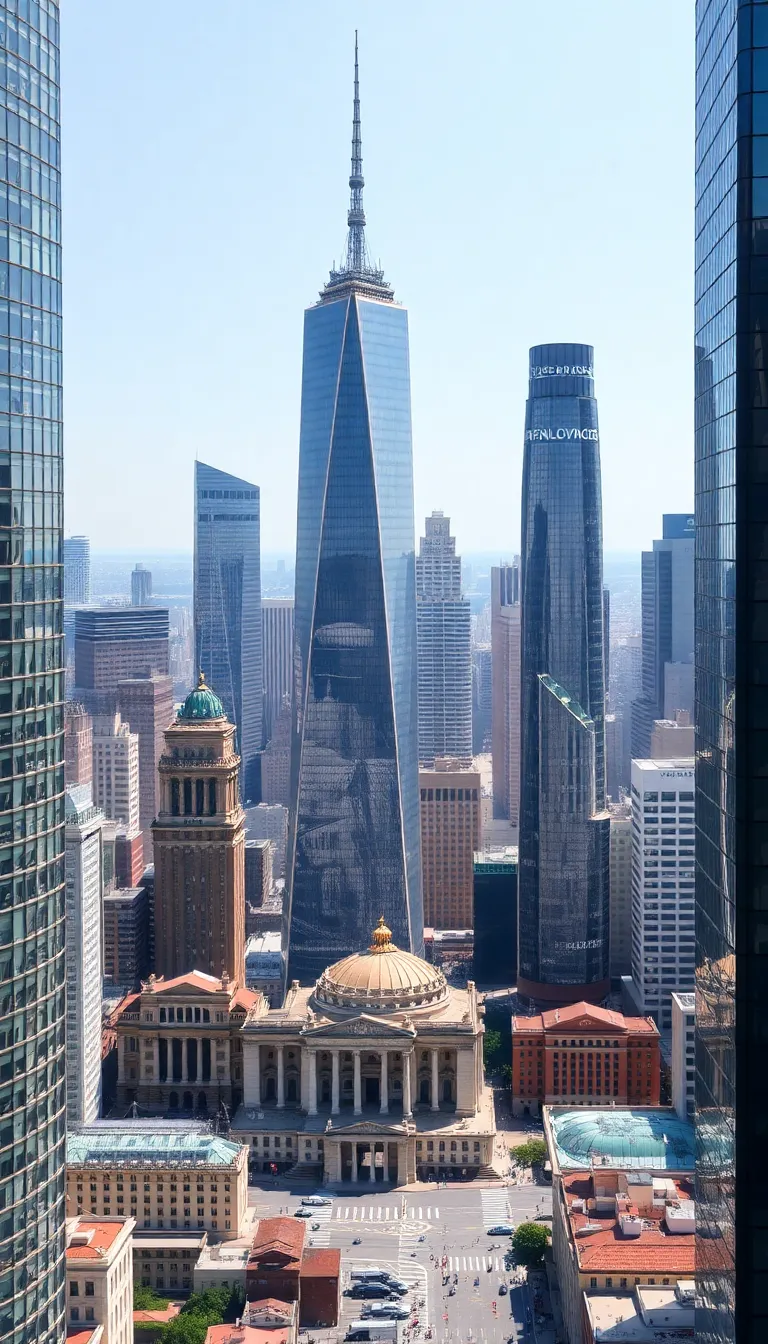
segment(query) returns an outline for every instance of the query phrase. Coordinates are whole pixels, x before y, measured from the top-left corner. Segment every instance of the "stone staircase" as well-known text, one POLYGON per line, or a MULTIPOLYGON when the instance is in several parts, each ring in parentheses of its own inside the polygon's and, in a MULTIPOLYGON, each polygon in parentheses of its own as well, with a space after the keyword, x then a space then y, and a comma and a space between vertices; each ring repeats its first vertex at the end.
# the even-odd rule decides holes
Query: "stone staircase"
POLYGON ((323 1162, 297 1162, 282 1175, 280 1181, 290 1181, 292 1187, 303 1185, 314 1188, 323 1184, 323 1162))

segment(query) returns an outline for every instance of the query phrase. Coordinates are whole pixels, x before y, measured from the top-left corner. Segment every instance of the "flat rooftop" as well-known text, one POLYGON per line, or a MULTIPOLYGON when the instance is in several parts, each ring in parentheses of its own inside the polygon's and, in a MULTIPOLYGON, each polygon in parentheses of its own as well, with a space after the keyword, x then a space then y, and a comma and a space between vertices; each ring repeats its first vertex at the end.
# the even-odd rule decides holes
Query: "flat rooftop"
POLYGON ((596 1344, 676 1344, 680 1341, 689 1341, 695 1338, 695 1311, 693 1303, 678 1300, 674 1286, 660 1288, 637 1288, 634 1293, 607 1294, 585 1293, 584 1298, 587 1315, 596 1344))
POLYGON ((582 1108, 546 1107, 544 1114, 544 1123, 552 1157, 561 1172, 609 1167, 615 1170, 649 1170, 657 1172, 688 1172, 694 1169, 694 1132, 692 1122, 680 1118, 671 1108, 663 1107, 642 1109, 586 1107, 582 1108))
POLYGON ((68 1166, 120 1166, 134 1163, 139 1166, 165 1167, 171 1165, 232 1167, 236 1165, 242 1146, 208 1133, 176 1127, 163 1129, 161 1121, 145 1128, 129 1121, 124 1126, 96 1124, 68 1132, 66 1142, 66 1161, 68 1166))
POLYGON ((560 1195, 565 1205, 570 1237, 579 1271, 583 1275, 613 1274, 628 1277, 641 1274, 655 1274, 672 1279, 690 1279, 694 1273, 693 1186, 689 1180, 656 1180, 655 1187, 667 1187, 664 1193, 654 1188, 651 1200, 649 1183, 654 1179, 647 1173, 644 1186, 632 1180, 632 1174, 599 1171, 592 1174, 567 1175, 563 1177, 560 1195), (631 1233, 622 1226, 621 1217, 631 1220, 636 1230, 631 1233), (690 1231, 672 1231, 681 1218, 690 1231), (621 1200, 625 1201, 622 1214, 618 1207, 621 1200))

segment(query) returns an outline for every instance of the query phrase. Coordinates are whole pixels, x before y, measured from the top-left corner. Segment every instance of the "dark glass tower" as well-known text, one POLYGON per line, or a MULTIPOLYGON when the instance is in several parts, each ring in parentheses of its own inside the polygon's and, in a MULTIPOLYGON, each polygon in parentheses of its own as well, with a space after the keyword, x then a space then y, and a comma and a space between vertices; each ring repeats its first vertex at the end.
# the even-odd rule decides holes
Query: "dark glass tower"
POLYGON ((0 1, 0 636, 0 1116, 0 1340, 23 1344, 60 1341, 65 1337, 64 1204, 65 1080, 64 791, 62 593, 61 299, 59 87, 59 6, 50 0, 0 1))
POLYGON ((263 742, 263 670, 260 560, 260 493, 257 486, 198 461, 195 469, 194 624, 197 665, 221 699, 230 722, 236 725, 238 751, 242 760, 240 784, 244 801, 259 801, 259 755, 263 742))
POLYGON ((519 992, 541 1002, 599 1001, 609 990, 609 817, 605 810, 604 717, 604 637, 600 460, 591 346, 556 344, 534 347, 530 353, 530 380, 526 414, 522 506, 521 764, 519 851, 519 992))
POLYGON ((399 946, 419 953, 423 943, 419 821, 414 523, 407 313, 393 301, 393 291, 370 261, 366 249, 356 51, 353 136, 348 245, 345 263, 332 273, 318 303, 305 313, 297 535, 290 841, 288 867, 289 977, 312 981, 331 961, 367 946, 373 926, 382 912, 399 946))

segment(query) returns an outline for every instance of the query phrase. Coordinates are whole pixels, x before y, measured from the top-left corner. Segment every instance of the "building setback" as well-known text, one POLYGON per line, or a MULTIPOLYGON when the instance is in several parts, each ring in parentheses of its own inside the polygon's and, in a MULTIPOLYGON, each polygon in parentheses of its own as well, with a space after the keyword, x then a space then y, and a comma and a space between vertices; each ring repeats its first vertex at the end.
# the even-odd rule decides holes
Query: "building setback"
POLYGON ((520 761, 520 666, 521 634, 520 567, 519 560, 510 565, 491 568, 491 733, 494 818, 508 820, 517 828, 519 815, 520 761))
POLYGON ((455 552, 455 540, 450 533, 450 519, 436 510, 425 522, 425 532, 416 561, 416 601, 418 670, 419 763, 431 768, 438 757, 453 757, 461 766, 470 766, 472 757, 472 697, 471 616, 469 600, 461 596, 461 561, 455 552))
POLYGON ((263 740, 263 666, 260 555, 260 499, 258 487, 199 461, 195 462, 194 632, 196 665, 217 690, 230 722, 236 726, 236 746, 242 761, 242 798, 256 801, 259 789, 259 755, 263 740))
POLYGON ((201 673, 199 686, 188 695, 177 717, 165 732, 165 750, 160 762, 160 809, 152 828, 155 876, 154 899, 155 972, 170 979, 197 970, 215 976, 227 973, 233 984, 244 985, 245 901, 245 819, 238 788, 239 757, 235 750, 235 727, 227 720, 220 698, 206 686, 201 673))
POLYGON ((592 346, 556 344, 533 347, 530 353, 530 379, 526 415, 522 501, 521 765, 518 990, 529 998, 547 1003, 602 1000, 609 988, 609 817, 605 809, 604 654, 601 487, 597 406, 594 395, 592 346))
POLYGON ((470 770, 461 770, 459 761, 438 757, 432 770, 421 769, 419 773, 420 792, 424 918, 426 926, 436 929, 471 928, 473 919, 473 877, 474 855, 480 843, 480 775, 470 770))
POLYGON ((289 978, 312 983, 328 964, 363 945, 378 915, 384 914, 400 946, 419 952, 423 944, 418 776, 417 670, 413 487, 407 314, 382 275, 370 262, 365 244, 359 98, 356 65, 348 245, 344 264, 332 272, 318 303, 305 312, 297 529, 291 817, 287 882, 286 937, 289 953, 289 978))

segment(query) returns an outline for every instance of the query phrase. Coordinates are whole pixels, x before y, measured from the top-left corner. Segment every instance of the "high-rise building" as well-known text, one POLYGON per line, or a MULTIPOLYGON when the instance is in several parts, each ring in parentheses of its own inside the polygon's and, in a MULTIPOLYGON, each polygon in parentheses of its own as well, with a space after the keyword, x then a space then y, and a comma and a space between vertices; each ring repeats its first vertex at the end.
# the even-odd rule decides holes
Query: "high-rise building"
POLYGON ((632 935, 632 810, 629 801, 614 805, 610 807, 610 972, 612 981, 631 974, 632 935))
POLYGON ((671 1079, 672 1105, 681 1119, 692 1119, 695 1111, 695 993, 675 993, 671 994, 671 1079))
POLYGON ((91 599, 90 548, 89 538, 82 536, 72 536, 63 540, 64 587, 63 591, 64 601, 68 606, 85 605, 89 604, 91 599))
POLYGON ((273 872, 276 879, 280 880, 285 879, 288 836, 288 808, 279 804, 264 803, 246 809, 246 830, 248 839, 261 840, 270 840, 274 846, 273 863, 273 872))
POLYGON ((553 343, 531 349, 529 395, 526 412, 522 506, 521 755, 519 922, 519 992, 542 1002, 600 1001, 609 990, 609 817, 605 809, 602 527, 598 420, 594 394, 592 346, 553 343))
POLYGON ((122 823, 129 835, 136 835, 140 829, 139 782, 139 743, 138 734, 131 732, 129 725, 123 722, 119 713, 94 716, 93 725, 93 787, 95 803, 109 819, 122 823))
POLYGON ((103 932, 104 980, 112 985, 127 989, 135 988, 148 975, 150 966, 149 953, 150 938, 149 923, 149 902, 146 887, 113 890, 103 895, 103 932))
POLYGON ((432 768, 437 757, 450 757, 469 767, 472 759, 472 693, 471 614, 469 600, 461 596, 461 561, 455 552, 455 540, 450 533, 450 519, 436 511, 425 522, 425 532, 416 561, 416 597, 418 678, 419 762, 432 768))
POLYGON ((371 929, 382 912, 398 946, 420 954, 423 939, 419 820, 415 565, 409 366, 407 314, 369 258, 365 241, 359 100, 356 59, 348 244, 345 258, 305 316, 296 561, 291 832, 288 880, 289 979, 314 980, 327 965, 367 944, 371 929))
POLYGON ((169 674, 169 611, 163 608, 105 607, 76 610, 75 616, 75 682, 77 696, 91 713, 107 713, 117 709, 117 682, 130 678, 169 674))
POLYGON ((694 989, 694 762, 692 758, 673 760, 632 760, 632 961, 631 984, 626 986, 638 1011, 654 1017, 662 1031, 671 1027, 671 993, 694 989))
POLYGON ((19 8, 12 0, 0 0, 0 21, 5 31, 4 55, 10 72, 2 81, 3 116, 0 120, 0 171, 9 200, 8 247, 0 260, 0 324, 8 333, 0 403, 0 487, 3 503, 0 530, 0 617, 4 640, 0 671, 0 809, 4 813, 0 849, 0 1086, 2 1126, 0 1177, 0 1340, 4 1344, 57 1344, 65 1335, 64 1259, 65 1255, 65 832, 63 746, 64 658, 63 642, 61 272, 59 93, 59 4, 54 0, 19 8))
POLYGON ((242 762, 240 783, 245 801, 259 797, 259 755, 263 740, 263 667, 260 557, 260 492, 257 486, 199 461, 195 462, 194 636, 197 665, 220 696, 227 716, 236 729, 236 747, 242 762))
POLYGON ((280 712, 273 725, 271 738, 265 747, 261 759, 261 799, 264 804, 279 804, 288 808, 290 802, 290 775, 292 730, 291 725, 291 701, 286 695, 280 712))
POLYGON ((437 757, 434 769, 419 771, 424 912, 425 925, 434 929, 471 929, 473 925, 473 903, 474 855, 480 844, 480 775, 471 770, 462 769, 461 762, 448 757, 437 757))
POLYGON ((491 749, 492 739, 492 651, 489 644, 476 644, 472 653, 473 695, 473 750, 476 755, 491 749))
POLYGON ((160 762, 160 808, 152 827, 155 872, 154 905, 155 973, 170 979, 197 970, 216 977, 228 974, 232 983, 244 985, 245 905, 245 820, 238 787, 239 757, 235 750, 235 727, 227 720, 220 698, 206 686, 201 673, 200 684, 187 697, 174 722, 167 728, 165 750, 160 762))
POLYGON ((606 714, 605 718, 606 762, 606 794, 613 803, 618 803, 621 795, 624 749, 624 718, 615 714, 606 714))
POLYGON ((270 840, 260 840, 248 839, 245 844, 245 899, 249 904, 257 907, 261 906, 271 893, 273 882, 273 860, 274 846, 270 840))
POLYGON ((87 782, 67 785, 65 804, 66 954, 67 999, 66 1040, 67 1124, 90 1123, 99 1116, 101 1095, 102 943, 102 834, 104 815, 93 803, 91 783, 87 782))
POLYGON ((483 986, 514 986, 517 977, 518 873, 518 849, 514 845, 496 848, 488 847, 474 855, 474 918, 473 971, 476 981, 483 986))
POLYGON ((642 674, 641 695, 632 703, 632 758, 648 758, 654 719, 673 719, 678 711, 693 712, 694 636, 694 520, 692 514, 663 514, 662 539, 654 541, 652 551, 642 553, 641 566, 642 674))
POLYGON ((491 724, 493 795, 493 818, 509 820, 515 828, 518 824, 520 797, 520 660, 521 638, 520 571, 519 561, 491 568, 491 657, 492 701, 491 724))
POLYGON ((152 594, 152 573, 142 563, 137 563, 131 574, 131 599, 132 605, 142 607, 149 604, 152 594))
POLYGON ((159 803, 158 764, 164 748, 164 734, 173 717, 174 699, 172 677, 163 675, 154 675, 149 677, 124 679, 117 683, 117 708, 122 718, 139 737, 139 796, 140 826, 146 833, 157 814, 159 803))
MULTIPOLYGON (((663 719, 654 721, 651 737, 651 759, 666 759, 695 756, 695 729, 691 723, 678 720, 663 719)), ((683 712, 681 718, 688 719, 687 713, 683 712)))
POLYGON ((91 717, 82 705, 76 702, 68 701, 65 705, 65 782, 67 786, 92 783, 93 775, 93 727, 91 717))
POLYGON ((292 666, 293 646, 294 602, 293 598, 263 598, 262 605, 264 687, 264 742, 270 742, 285 699, 290 700, 293 678, 292 666))

